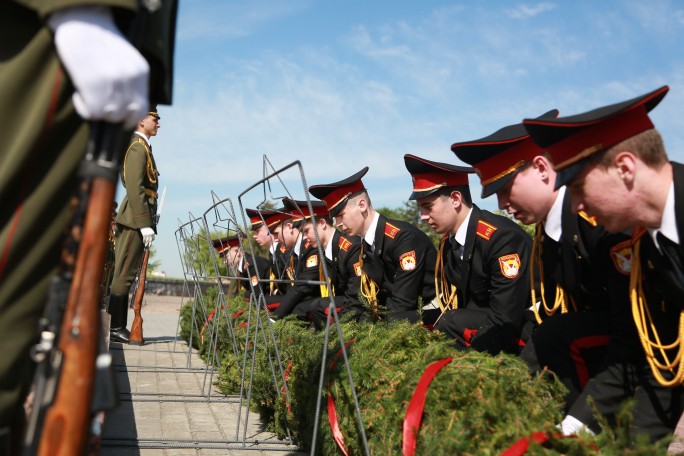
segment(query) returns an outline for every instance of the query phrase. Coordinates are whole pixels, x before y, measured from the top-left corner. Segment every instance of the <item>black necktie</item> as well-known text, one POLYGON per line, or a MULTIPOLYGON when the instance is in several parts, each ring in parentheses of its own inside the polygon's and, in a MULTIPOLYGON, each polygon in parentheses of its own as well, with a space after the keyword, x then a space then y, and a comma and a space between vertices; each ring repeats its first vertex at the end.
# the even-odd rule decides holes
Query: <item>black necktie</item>
POLYGON ((451 245, 452 251, 455 256, 457 260, 462 260, 463 254, 463 247, 455 238, 451 238, 451 245))
POLYGON ((679 246, 674 242, 669 239, 659 231, 656 235, 656 238, 663 256, 667 259, 673 268, 675 275, 680 282, 684 283, 684 276, 681 259, 679 253, 679 246))

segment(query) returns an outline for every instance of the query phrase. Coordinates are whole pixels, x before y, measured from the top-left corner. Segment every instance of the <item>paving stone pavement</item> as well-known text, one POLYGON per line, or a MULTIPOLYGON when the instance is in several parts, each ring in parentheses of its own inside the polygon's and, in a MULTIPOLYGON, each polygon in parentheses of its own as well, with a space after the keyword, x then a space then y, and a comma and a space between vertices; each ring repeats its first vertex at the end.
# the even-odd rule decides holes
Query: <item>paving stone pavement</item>
MULTIPOLYGON (((100 452, 100 456, 151 456, 268 455, 279 456, 305 454, 261 428, 258 415, 247 411, 237 398, 223 396, 214 388, 209 388, 211 380, 204 364, 193 352, 189 353, 187 344, 176 338, 178 317, 182 298, 163 296, 146 295, 142 309, 144 346, 137 346, 112 343, 110 349, 117 374, 120 404, 116 410, 106 413, 100 452), (238 431, 238 417, 242 417, 238 431)), ((129 328, 133 318, 132 309, 129 313, 129 328)))

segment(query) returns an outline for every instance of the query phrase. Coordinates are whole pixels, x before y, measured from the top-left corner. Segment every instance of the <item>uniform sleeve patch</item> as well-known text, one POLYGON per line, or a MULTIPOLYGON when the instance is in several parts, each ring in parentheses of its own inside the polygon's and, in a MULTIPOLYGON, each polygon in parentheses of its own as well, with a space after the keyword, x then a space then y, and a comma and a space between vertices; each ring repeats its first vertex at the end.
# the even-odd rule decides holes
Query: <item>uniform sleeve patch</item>
POLYGON ((510 255, 505 255, 498 258, 499 263, 501 271, 504 277, 511 279, 518 277, 520 271, 521 263, 520 259, 518 254, 508 254, 510 255))
POLYGON ((281 243, 279 247, 281 253, 285 253, 287 250, 286 246, 285 245, 281 243))
POLYGON ((585 211, 579 211, 578 214, 581 218, 588 222, 590 225, 594 226, 594 227, 598 225, 597 219, 593 216, 589 216, 585 211))
POLYGON ((340 237, 339 242, 339 246, 340 250, 347 251, 349 251, 348 250, 352 243, 347 239, 343 237, 340 237))
POLYGON ((478 222, 476 233, 478 236, 486 240, 490 240, 490 239, 493 234, 498 228, 480 219, 478 222))
POLYGON ((356 262, 358 263, 354 263, 353 267, 356 276, 359 277, 362 275, 362 271, 361 262, 356 262))
POLYGON ((311 245, 308 239, 305 242, 304 248, 305 247, 307 250, 311 245))
POLYGON ((386 222, 385 228, 384 232, 386 236, 391 237, 389 238, 394 239, 400 230, 401 229, 395 226, 390 223, 386 222))
POLYGON ((306 265, 307 268, 314 267, 318 265, 318 255, 316 254, 314 255, 312 255, 307 258, 306 265))
POLYGON ((257 286, 258 284, 258 279, 257 275, 255 275, 251 277, 251 282, 253 286, 257 286))
POLYGON ((409 271, 415 269, 417 265, 416 255, 415 250, 413 250, 403 254, 399 257, 399 261, 401 269, 405 271, 409 271))
POLYGON ((625 275, 629 275, 631 271, 632 259, 632 240, 627 240, 614 245, 610 250, 611 257, 616 268, 619 272, 625 275))

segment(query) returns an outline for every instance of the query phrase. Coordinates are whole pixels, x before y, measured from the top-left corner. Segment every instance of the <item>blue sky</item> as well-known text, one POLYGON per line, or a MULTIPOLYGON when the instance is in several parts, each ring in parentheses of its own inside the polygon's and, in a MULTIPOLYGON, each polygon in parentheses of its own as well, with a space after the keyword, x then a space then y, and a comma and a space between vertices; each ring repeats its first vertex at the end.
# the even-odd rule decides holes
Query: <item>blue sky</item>
MULTIPOLYGON (((162 270, 179 278, 182 272, 174 231, 192 214, 199 217, 212 203, 211 191, 221 198, 231 198, 238 209, 238 195, 263 177, 263 155, 277 168, 300 159, 309 185, 340 180, 367 166, 371 168, 364 181, 376 206, 399 207, 410 193, 411 180, 403 165, 403 154, 409 153, 444 162, 459 163, 450 150, 451 143, 481 138, 504 126, 555 108, 566 116, 637 96, 666 84, 671 91, 651 115, 675 161, 684 161, 684 52, 684 1, 576 0, 571 2, 455 1, 260 0, 250 1, 183 0, 179 8, 173 106, 159 106, 162 128, 153 143, 162 185, 168 188, 156 246, 162 270)), ((284 174, 284 183, 296 199, 305 196, 295 168, 284 174)), ((244 207, 254 206, 262 195, 256 190, 241 197, 244 207)), ((493 211, 496 199, 476 200, 477 204, 493 211)), ((478 178, 470 180, 474 195, 480 195, 478 178)))

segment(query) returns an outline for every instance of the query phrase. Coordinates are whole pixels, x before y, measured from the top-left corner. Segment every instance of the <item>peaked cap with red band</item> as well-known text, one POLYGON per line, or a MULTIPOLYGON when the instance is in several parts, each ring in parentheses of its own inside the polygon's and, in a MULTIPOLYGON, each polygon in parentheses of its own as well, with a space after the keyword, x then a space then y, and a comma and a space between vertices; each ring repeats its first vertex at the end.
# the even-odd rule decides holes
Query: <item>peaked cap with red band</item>
MULTIPOLYGON (((304 200, 295 200, 288 198, 283 198, 282 202, 285 208, 293 214, 293 221, 296 222, 311 218, 311 216, 307 202, 304 200)), ((321 201, 312 200, 311 204, 313 211, 314 217, 322 217, 328 215, 328 210, 325 202, 321 201)))
POLYGON ((221 254, 233 247, 237 247, 240 243, 240 238, 236 235, 226 237, 217 239, 212 239, 212 244, 219 254, 221 254))
POLYGON ((405 166, 411 175, 413 180, 413 192, 408 199, 413 200, 426 197, 434 193, 443 188, 468 185, 468 175, 475 172, 474 168, 459 166, 443 163, 430 161, 407 153, 404 157, 405 166))
POLYGON ((667 85, 641 96, 622 102, 595 109, 581 114, 549 120, 525 119, 523 125, 536 144, 548 151, 552 158, 557 174, 555 187, 558 188, 571 182, 588 163, 591 157, 629 138, 654 127, 648 115, 649 111, 659 104, 669 90, 667 85))
POLYGON ((278 223, 283 220, 283 215, 279 212, 275 210, 269 209, 265 209, 261 211, 247 208, 245 211, 247 215, 250 219, 251 225, 251 229, 255 231, 259 229, 265 221, 267 227, 271 228, 278 223))
POLYGON ((351 196, 365 190, 365 188, 361 179, 368 171, 369 167, 364 167, 363 169, 351 176, 340 181, 328 184, 315 185, 309 187, 309 192, 315 197, 325 202, 330 216, 334 217, 338 213, 339 213, 351 196))
MULTIPOLYGON (((460 160, 473 166, 480 178, 482 189, 482 199, 490 196, 506 186, 517 173, 530 160, 536 156, 541 154, 543 150, 533 142, 523 125, 521 123, 507 126, 484 138, 472 141, 452 144, 451 149, 460 160)), ((558 110, 550 110, 537 119, 555 119, 558 115, 558 110)))

